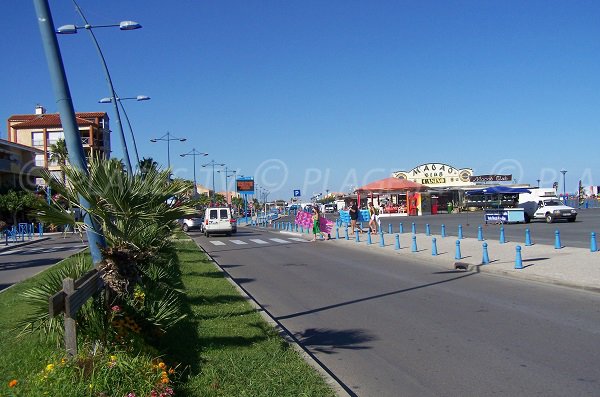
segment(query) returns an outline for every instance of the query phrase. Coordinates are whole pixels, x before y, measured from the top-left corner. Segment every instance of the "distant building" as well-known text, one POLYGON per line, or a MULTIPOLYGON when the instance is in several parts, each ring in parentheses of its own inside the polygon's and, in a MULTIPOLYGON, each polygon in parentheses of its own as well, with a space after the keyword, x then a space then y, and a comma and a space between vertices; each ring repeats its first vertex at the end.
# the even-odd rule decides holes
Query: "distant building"
POLYGON ((42 154, 42 150, 0 139, 0 189, 8 188, 21 187, 29 189, 35 188, 38 167, 35 166, 35 155, 42 154))
MULTIPOLYGON (((8 141, 35 148, 41 150, 35 154, 35 166, 49 168, 51 173, 60 173, 60 165, 50 161, 50 147, 60 139, 65 139, 59 113, 47 114, 45 108, 38 105, 35 109, 35 114, 23 114, 10 116, 7 121, 7 129, 8 141)), ((106 112, 76 112, 76 120, 86 158, 93 155, 103 158, 109 158, 111 149, 110 142, 109 118, 106 112)), ((43 181, 38 179, 37 184, 44 185, 43 181)), ((60 178, 60 175, 55 175, 60 178)))

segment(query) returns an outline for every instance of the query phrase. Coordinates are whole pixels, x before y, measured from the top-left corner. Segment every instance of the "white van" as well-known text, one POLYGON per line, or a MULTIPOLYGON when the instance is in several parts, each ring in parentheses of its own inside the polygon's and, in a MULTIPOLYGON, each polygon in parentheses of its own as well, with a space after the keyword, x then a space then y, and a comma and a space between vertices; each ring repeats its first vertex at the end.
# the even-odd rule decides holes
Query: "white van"
POLYGON ((531 189, 531 193, 525 193, 519 194, 519 207, 524 209, 525 222, 535 219, 542 219, 549 223, 559 220, 566 220, 569 222, 575 222, 577 215, 577 211, 573 208, 565 205, 556 195, 555 189, 539 188, 537 189, 531 189))
POLYGON ((231 237, 233 230, 232 222, 233 224, 236 220, 232 217, 230 208, 226 207, 210 207, 205 210, 204 223, 204 233, 207 238, 212 234, 224 234, 231 237))

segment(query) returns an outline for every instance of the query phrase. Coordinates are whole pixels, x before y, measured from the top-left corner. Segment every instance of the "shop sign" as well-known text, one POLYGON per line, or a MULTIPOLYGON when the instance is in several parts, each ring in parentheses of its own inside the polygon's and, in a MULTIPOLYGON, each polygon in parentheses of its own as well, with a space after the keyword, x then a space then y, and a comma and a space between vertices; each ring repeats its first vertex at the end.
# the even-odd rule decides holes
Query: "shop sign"
POLYGON ((470 179, 474 172, 469 168, 460 169, 443 163, 427 163, 418 166, 409 171, 398 171, 393 173, 393 176, 402 179, 406 179, 429 186, 443 187, 450 186, 466 186, 475 184, 470 179))
POLYGON ((512 181, 512 174, 505 175, 493 174, 491 175, 484 175, 470 176, 470 181, 478 183, 483 182, 503 182, 512 181))

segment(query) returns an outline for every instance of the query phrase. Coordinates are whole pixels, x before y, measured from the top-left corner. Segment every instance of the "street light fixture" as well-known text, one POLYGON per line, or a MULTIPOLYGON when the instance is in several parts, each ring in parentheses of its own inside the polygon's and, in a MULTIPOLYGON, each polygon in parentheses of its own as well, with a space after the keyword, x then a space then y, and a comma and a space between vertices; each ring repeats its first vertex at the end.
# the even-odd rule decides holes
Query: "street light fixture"
MULTIPOLYGON (((126 111, 122 103, 123 100, 131 100, 135 99, 137 101, 144 101, 152 99, 147 96, 143 95, 139 95, 135 97, 117 97, 116 100, 121 107, 129 128, 131 134, 132 140, 134 146, 134 150, 136 158, 136 167, 139 167, 140 160, 134 133, 129 119, 126 111)), ((99 103, 112 103, 112 98, 103 98, 99 100, 99 103)))
POLYGON ((194 185, 194 189, 193 196, 197 198, 197 191, 196 170, 196 157, 199 156, 206 156, 209 154, 204 152, 199 152, 194 148, 189 152, 184 154, 180 154, 181 157, 192 156, 193 156, 193 169, 194 185))
POLYGON ((211 198, 211 203, 214 203, 214 199, 216 194, 215 187, 215 166, 225 166, 225 164, 223 163, 216 163, 214 159, 210 162, 202 165, 202 167, 211 166, 212 166, 212 188, 213 194, 211 198))
MULTIPOLYGON (((225 174, 226 194, 226 201, 229 206, 230 203, 228 187, 228 178, 231 176, 236 174, 238 172, 236 171, 228 171, 228 169, 229 168, 225 167, 224 174, 225 174)), ((218 170, 217 172, 221 173, 222 170, 218 170)))
POLYGON ((82 26, 72 25, 63 25, 56 30, 56 33, 61 34, 76 34, 78 29, 86 29, 89 33, 95 46, 101 61, 105 74, 114 107, 115 117, 117 128, 120 138, 126 167, 129 175, 133 175, 131 164, 121 121, 116 98, 117 97, 112 82, 106 61, 93 31, 94 28, 113 27, 119 27, 120 30, 135 30, 142 27, 139 23, 132 21, 123 21, 118 24, 100 25, 92 26, 88 21, 78 4, 73 0, 72 1, 78 13, 86 24, 82 26))
POLYGON ((168 130, 167 133, 164 135, 158 138, 154 138, 150 140, 150 142, 155 143, 159 141, 166 141, 167 143, 168 166, 169 172, 171 167, 170 162, 170 141, 178 141, 182 142, 186 141, 186 138, 180 138, 174 137, 168 130))
POLYGON ((565 175, 567 172, 567 170, 564 170, 564 169, 560 171, 562 173, 563 177, 563 200, 565 199, 566 195, 566 179, 565 175))

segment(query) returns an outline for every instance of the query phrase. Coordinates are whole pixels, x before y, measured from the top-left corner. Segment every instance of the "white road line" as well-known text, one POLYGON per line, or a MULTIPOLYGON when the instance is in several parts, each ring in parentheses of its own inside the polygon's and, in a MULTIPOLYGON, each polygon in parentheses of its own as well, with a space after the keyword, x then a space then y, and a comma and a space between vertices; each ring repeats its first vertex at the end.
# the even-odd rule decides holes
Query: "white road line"
POLYGON ((227 245, 224 242, 216 240, 212 240, 209 242, 216 246, 222 246, 227 245))
POLYGON ((249 244, 241 240, 228 240, 231 242, 237 245, 244 245, 249 244))
POLYGON ((251 241, 258 244, 268 244, 268 242, 260 239, 250 239, 250 241, 251 241))
POLYGON ((307 240, 297 237, 290 237, 289 240, 300 242, 307 242, 307 240))
POLYGON ((289 241, 277 238, 270 238, 269 240, 274 242, 281 243, 289 243, 289 241))

